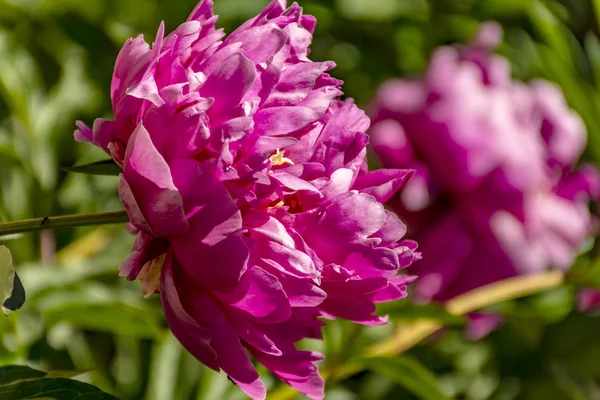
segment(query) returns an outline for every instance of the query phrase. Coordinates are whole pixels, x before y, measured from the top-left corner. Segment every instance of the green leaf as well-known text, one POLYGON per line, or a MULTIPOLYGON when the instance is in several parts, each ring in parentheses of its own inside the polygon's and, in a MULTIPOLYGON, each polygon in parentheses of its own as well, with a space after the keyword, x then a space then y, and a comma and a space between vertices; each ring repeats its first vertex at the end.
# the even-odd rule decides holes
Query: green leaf
POLYGON ((420 399, 427 400, 443 400, 448 398, 440 389, 434 375, 426 368, 414 358, 405 355, 392 358, 377 357, 371 358, 367 358, 362 360, 370 370, 376 373, 387 377, 394 382, 409 391, 420 399))
POLYGON ((73 400, 118 400, 116 397, 104 392, 93 385, 76 380, 59 377, 58 378, 48 377, 46 373, 24 366, 7 366, 0 368, 0 399, 7 400, 38 399, 73 400))
POLYGON ((149 388, 147 392, 146 400, 157 400, 175 398, 175 394, 177 387, 177 379, 179 372, 179 364, 183 349, 173 335, 169 333, 161 342, 156 345, 152 355, 152 359, 150 371, 149 388))
POLYGON ((600 0, 592 0, 591 2, 594 13, 596 20, 596 22, 599 26, 600 24, 600 0))
POLYGON ((569 45, 568 36, 572 34, 564 24, 550 11, 545 3, 539 0, 534 0, 529 11, 529 16, 533 26, 550 47, 554 49, 563 62, 572 67, 573 63, 571 49, 569 45))
POLYGON ((563 286, 554 289, 546 291, 535 296, 530 301, 536 314, 549 323, 555 323, 563 319, 574 309, 576 296, 572 287, 567 287, 563 286))
POLYGON ((102 277, 110 276, 114 276, 114 264, 104 264, 98 265, 92 261, 87 260, 79 262, 76 266, 71 267, 67 267, 63 265, 55 265, 54 268, 48 268, 47 265, 37 264, 27 264, 19 266, 20 274, 28 289, 28 298, 33 301, 48 292, 54 292, 62 290, 72 285, 77 285, 83 282, 89 281, 93 281, 102 277))
POLYGON ((22 165, 21 161, 13 148, 7 145, 0 144, 0 167, 13 167, 22 165))
POLYGON ((0 284, 2 295, 2 307, 5 315, 20 308, 23 304, 25 300, 25 292, 21 282, 14 270, 13 265, 12 257, 9 249, 4 246, 0 246, 0 284))
POLYGON ((420 20, 426 19, 429 13, 429 6, 426 0, 406 0, 402 1, 388 0, 372 0, 368 3, 361 0, 336 0, 336 7, 344 17, 354 20, 379 21, 389 21, 401 17, 420 20))
POLYGON ((204 368, 201 374, 198 393, 197 392, 196 400, 202 400, 223 399, 228 398, 227 394, 233 385, 227 378, 227 374, 216 372, 208 368, 204 368))
POLYGON ((439 305, 432 303, 420 305, 405 301, 403 302, 399 302, 382 304, 378 309, 378 312, 389 315, 390 319, 394 321, 412 321, 424 319, 437 321, 447 326, 461 326, 465 325, 467 321, 465 317, 452 314, 439 305))
POLYGON ((119 175, 122 171, 121 167, 117 164, 111 159, 78 166, 66 167, 62 167, 61 169, 67 172, 87 174, 90 175, 103 175, 114 176, 119 175))
POLYGON ((87 304, 85 302, 81 304, 67 303, 60 307, 49 309, 44 312, 44 317, 49 325, 53 325, 60 322, 67 322, 77 327, 127 336, 143 338, 153 338, 158 337, 163 333, 155 314, 135 308, 123 303, 114 301, 113 303, 87 304))
POLYGON ((588 58, 596 85, 600 85, 600 42, 597 36, 592 32, 588 32, 585 37, 584 41, 584 45, 588 58))
POLYGON ((527 11, 531 5, 532 0, 503 0, 499 1, 495 0, 481 0, 474 3, 474 8, 477 13, 481 14, 486 18, 495 18, 511 16, 519 16, 527 12, 527 11))
POLYGON ((36 370, 25 366, 13 365, 0 368, 0 386, 2 386, 16 381, 28 379, 40 378, 46 375, 45 372, 36 370))

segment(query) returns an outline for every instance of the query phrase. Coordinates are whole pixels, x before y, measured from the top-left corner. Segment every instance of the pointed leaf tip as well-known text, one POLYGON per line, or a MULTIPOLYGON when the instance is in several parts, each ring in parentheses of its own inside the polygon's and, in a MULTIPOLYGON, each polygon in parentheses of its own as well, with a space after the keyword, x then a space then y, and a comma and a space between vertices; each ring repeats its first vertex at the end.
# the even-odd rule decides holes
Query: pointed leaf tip
POLYGON ((113 160, 109 159, 110 160, 104 160, 88 164, 81 165, 68 167, 62 167, 61 169, 66 172, 87 174, 90 175, 99 175, 118 176, 122 171, 121 167, 113 160))

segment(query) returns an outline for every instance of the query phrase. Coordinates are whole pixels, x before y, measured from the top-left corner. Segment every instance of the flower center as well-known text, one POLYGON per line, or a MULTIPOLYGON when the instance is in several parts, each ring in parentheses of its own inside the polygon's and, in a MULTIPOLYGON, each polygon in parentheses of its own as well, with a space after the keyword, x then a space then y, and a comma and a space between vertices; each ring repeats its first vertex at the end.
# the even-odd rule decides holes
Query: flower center
POLYGON ((290 159, 284 156, 284 151, 277 149, 276 152, 269 157, 269 161, 270 161, 272 166, 281 166, 279 165, 287 164, 294 165, 294 162, 290 159))

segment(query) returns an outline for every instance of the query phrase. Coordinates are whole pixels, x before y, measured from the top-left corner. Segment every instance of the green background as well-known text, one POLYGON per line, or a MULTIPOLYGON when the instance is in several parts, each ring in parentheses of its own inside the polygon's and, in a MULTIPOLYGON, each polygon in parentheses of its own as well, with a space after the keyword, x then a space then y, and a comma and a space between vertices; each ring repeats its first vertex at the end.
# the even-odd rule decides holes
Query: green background
MULTIPOLYGON (((73 142, 74 121, 79 118, 89 124, 98 116, 110 117, 109 87, 115 57, 125 40, 142 32, 150 42, 163 19, 169 32, 182 22, 196 4, 191 0, 0 0, 0 219, 5 221, 49 215, 120 210, 116 178, 67 174, 59 168, 106 158, 99 150, 73 142)), ((235 399, 244 397, 225 377, 206 369, 185 352, 167 331, 157 296, 144 301, 137 285, 115 276, 117 267, 129 250, 133 238, 118 226, 29 234, 2 242, 10 247, 29 299, 22 310, 0 320, 0 365, 26 363, 51 371, 78 371, 78 377, 124 399, 235 399)), ((585 119, 589 137, 585 158, 597 164, 600 160, 600 43, 598 39, 600 0, 306 0, 300 4, 319 19, 310 57, 315 61, 334 59, 338 65, 332 74, 345 81, 344 92, 365 108, 377 85, 391 77, 415 75, 423 71, 435 46, 467 42, 481 21, 493 19, 504 25, 505 39, 498 51, 510 59, 516 79, 546 78, 560 84, 570 105, 585 119)), ((600 286, 600 266, 593 242, 589 244, 562 286, 524 299, 503 302, 491 308, 505 314, 505 324, 483 341, 472 342, 463 337, 463 320, 450 318, 436 308, 420 307, 401 302, 389 309, 393 321, 403 323, 425 316, 443 321, 448 327, 400 357, 369 363, 372 372, 362 372, 329 386, 327 399, 438 399, 444 397, 474 400, 547 399, 600 399, 600 318, 593 314, 580 314, 574 309, 579 286, 600 286)), ((326 353, 328 365, 343 365, 353 359, 365 345, 389 335, 392 327, 366 329, 335 321, 325 330, 326 342, 305 344, 326 353)), ((220 25, 228 32, 263 8, 265 0, 215 0, 220 25)), ((265 375, 266 384, 275 386, 279 383, 265 375)))

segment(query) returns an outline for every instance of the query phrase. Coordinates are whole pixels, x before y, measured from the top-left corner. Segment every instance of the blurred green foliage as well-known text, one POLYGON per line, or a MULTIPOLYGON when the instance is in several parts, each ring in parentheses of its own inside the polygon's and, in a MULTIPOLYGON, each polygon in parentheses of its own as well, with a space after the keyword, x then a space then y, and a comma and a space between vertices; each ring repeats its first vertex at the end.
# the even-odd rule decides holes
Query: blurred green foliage
MULTIPOLYGON (((96 116, 110 117, 109 86, 115 57, 124 40, 141 32, 151 39, 162 19, 169 31, 186 18, 196 0, 0 0, 0 221, 69 213, 120 210, 115 178, 64 173, 59 167, 96 161, 105 158, 98 150, 72 141, 75 119, 91 123, 96 116)), ((133 239, 119 227, 30 234, 4 241, 12 250, 18 272, 28 292, 28 301, 23 309, 0 320, 0 365, 30 363, 45 370, 78 371, 80 378, 124 399, 240 399, 244 396, 224 377, 200 366, 167 331, 157 298, 143 299, 137 285, 117 277, 116 268, 128 252, 133 239)), ((313 60, 333 59, 338 64, 333 75, 344 80, 345 93, 365 107, 378 84, 390 78, 421 73, 434 47, 467 42, 481 21, 493 19, 505 26, 505 40, 498 51, 510 59, 516 79, 540 77, 559 83, 572 107, 584 118, 589 134, 588 161, 600 163, 600 0, 304 0, 300 4, 319 21, 312 48, 313 60)), ((463 334, 464 320, 433 306, 422 307, 401 302, 388 310, 394 323, 405 324, 424 317, 445 323, 448 327, 397 359, 367 361, 368 370, 328 386, 328 399, 433 399, 446 397, 471 400, 552 399, 599 399, 600 395, 600 317, 594 314, 582 315, 574 311, 577 288, 582 285, 600 287, 600 262, 594 249, 578 261, 565 286, 524 299, 501 303, 492 308, 505 316, 504 326, 482 341, 470 342, 463 334)), ((328 366, 342 365, 356 357, 364 346, 390 335, 392 326, 365 329, 337 320, 325 329, 326 342, 305 344, 326 354, 328 366)), ((266 0, 215 0, 220 25, 230 31, 265 6, 266 0)), ((267 377, 267 385, 279 384, 267 377)))

